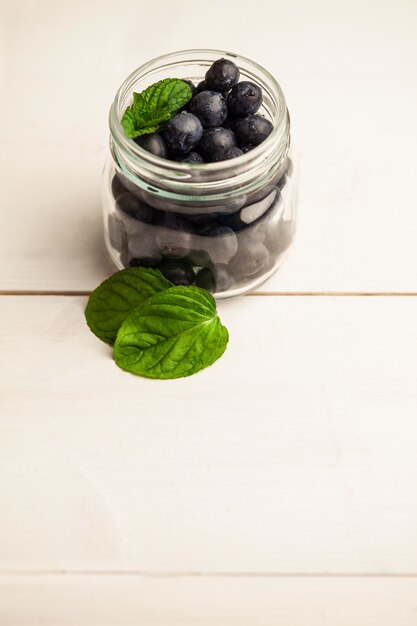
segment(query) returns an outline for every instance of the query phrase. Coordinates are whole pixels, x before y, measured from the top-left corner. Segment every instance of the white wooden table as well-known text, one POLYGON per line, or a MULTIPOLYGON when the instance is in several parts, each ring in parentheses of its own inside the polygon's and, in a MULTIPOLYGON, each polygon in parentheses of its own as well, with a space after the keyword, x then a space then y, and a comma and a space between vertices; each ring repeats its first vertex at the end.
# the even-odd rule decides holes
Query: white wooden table
POLYGON ((0 0, 0 214, 0 626, 116 626, 128 624, 171 626, 415 626, 417 622, 417 121, 417 5, 415 0, 227 1, 104 1, 0 0), (100 173, 107 146, 107 111, 117 86, 138 64, 167 51, 195 47, 227 48, 258 60, 276 75, 287 95, 301 167, 298 238, 285 266, 254 294, 218 305, 232 338, 225 356, 212 367, 189 379, 161 382, 135 378, 116 368, 109 349, 91 335, 82 316, 88 292, 113 271, 104 251, 99 200, 100 173))

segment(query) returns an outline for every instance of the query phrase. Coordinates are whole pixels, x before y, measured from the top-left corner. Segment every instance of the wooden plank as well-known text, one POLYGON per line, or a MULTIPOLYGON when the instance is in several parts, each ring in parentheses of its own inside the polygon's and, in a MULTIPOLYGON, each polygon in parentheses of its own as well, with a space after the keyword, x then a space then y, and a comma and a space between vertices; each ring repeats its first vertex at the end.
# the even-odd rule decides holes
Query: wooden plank
POLYGON ((0 576, 0 623, 10 626, 105 626, 139 624, 158 626, 275 626, 281 624, 320 626, 391 626, 395 624, 403 626, 415 626, 417 611, 417 579, 253 578, 153 578, 130 576, 41 576, 12 577, 0 576))
POLYGON ((107 569, 198 572, 417 572, 417 444, 416 411, 417 403, 416 298, 275 298, 251 297, 220 303, 220 316, 230 331, 230 344, 224 357, 212 367, 188 379, 161 382, 137 378, 119 370, 111 359, 111 349, 92 336, 83 320, 84 297, 2 297, 0 304, 0 410, 0 566, 3 570, 38 569, 107 569))
MULTIPOLYGON (((220 7, 225 23, 232 22, 239 12, 239 29, 228 29, 226 47, 256 59, 279 78, 287 95, 293 123, 293 135, 301 160, 299 230, 296 246, 280 272, 260 289, 270 291, 415 291, 417 222, 414 148, 417 143, 417 101, 415 37, 416 2, 352 1, 342 6, 329 0, 298 3, 264 0, 265 19, 258 36, 253 31, 252 7, 233 0, 220 7), (252 36, 243 39, 241 33, 249 30, 252 36)), ((1 68, 3 93, 0 127, 2 139, 0 197, 2 224, 0 231, 0 290, 91 290, 113 270, 104 250, 99 199, 100 173, 108 145, 107 111, 119 83, 134 67, 163 52, 178 49, 178 35, 172 27, 172 13, 169 1, 159 17, 156 38, 154 3, 126 0, 123 11, 115 11, 111 4, 78 1, 54 3, 48 0, 41 3, 2 3, 0 20, 5 31, 7 65, 1 68), (139 48, 136 23, 141 22, 139 48)), ((174 9, 177 22, 195 25, 201 18, 200 4, 185 0, 174 9)), ((210 32, 210 47, 225 47, 224 31, 217 28, 218 11, 214 10, 204 15, 206 32, 210 32)))

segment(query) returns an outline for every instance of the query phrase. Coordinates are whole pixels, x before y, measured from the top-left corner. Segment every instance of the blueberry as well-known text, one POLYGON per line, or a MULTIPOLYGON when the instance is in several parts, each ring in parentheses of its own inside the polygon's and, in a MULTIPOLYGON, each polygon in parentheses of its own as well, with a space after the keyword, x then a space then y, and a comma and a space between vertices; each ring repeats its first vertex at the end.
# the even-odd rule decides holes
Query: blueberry
POLYGON ((229 113, 232 117, 244 117, 248 115, 253 114, 259 109, 262 103, 262 89, 257 85, 248 81, 242 81, 233 87, 228 96, 227 104, 229 113))
POLYGON ((159 133, 150 133, 152 134, 143 135, 134 139, 137 144, 145 150, 161 158, 167 158, 167 148, 165 142, 162 137, 159 133))
POLYGON ((242 150, 236 146, 234 146, 229 149, 223 152, 218 154, 218 158, 214 159, 215 161, 219 161, 232 159, 242 155, 244 154, 242 150))
POLYGON ((113 196, 115 200, 123 193, 127 191, 116 172, 112 180, 111 187, 113 196))
POLYGON ((196 90, 196 94, 197 94, 208 89, 208 86, 205 80, 202 80, 197 86, 196 90))
POLYGON ((268 224, 268 229, 266 232, 266 237, 265 244, 269 251, 271 256, 276 259, 284 252, 285 252, 290 245, 294 237, 294 233, 295 229, 293 221, 280 220, 279 222, 271 223, 268 224))
POLYGON ((240 74, 238 67, 232 61, 222 58, 213 63, 205 75, 206 82, 209 88, 220 92, 224 92, 229 90, 238 82, 240 74))
POLYGON ((247 117, 237 120, 236 125, 236 135, 240 146, 241 145, 246 145, 251 144, 256 146, 263 142, 273 130, 273 126, 271 122, 265 118, 259 115, 252 115, 247 117))
POLYGON ((202 267, 206 266, 210 266, 211 262, 210 256, 206 250, 200 249, 193 249, 188 252, 187 258, 193 266, 202 267))
POLYGON ((215 274, 212 269, 207 267, 203 267, 197 274, 195 278, 195 285, 210 292, 214 292, 216 287, 216 281, 215 274))
POLYGON ((112 247, 116 250, 120 252, 125 248, 126 242, 126 234, 125 229, 121 220, 116 213, 111 213, 108 217, 108 234, 110 243, 112 247))
POLYGON ((161 263, 158 268, 166 279, 177 285, 187 286, 193 283, 195 276, 192 267, 186 262, 182 260, 166 260, 161 263))
POLYGON ((138 208, 140 203, 134 196, 128 192, 123 192, 125 193, 121 194, 116 202, 116 207, 120 210, 128 215, 133 216, 138 208))
POLYGON ((129 263, 130 268, 131 267, 157 268, 160 261, 160 260, 152 257, 145 257, 141 258, 132 258, 129 263))
POLYGON ((202 156, 196 152, 194 151, 190 151, 185 158, 181 159, 181 162, 185 163, 196 164, 200 164, 205 163, 205 162, 202 156))
POLYGON ((275 202, 277 198, 279 192, 275 187, 268 195, 259 201, 249 205, 243 208, 240 213, 241 220, 246 224, 250 224, 254 222, 266 213, 272 206, 275 202))
POLYGON ((135 218, 137 220, 150 224, 157 224, 161 219, 161 212, 140 201, 128 192, 124 192, 116 201, 116 208, 120 210, 123 213, 135 218))
POLYGON ((173 213, 167 213, 162 226, 155 230, 157 244, 160 252, 163 256, 176 259, 184 257, 188 254, 191 246, 192 228, 184 218, 177 214, 173 213))
POLYGON ((197 145, 201 138, 203 133, 203 128, 201 122, 195 115, 184 111, 176 115, 167 125, 164 132, 164 137, 169 151, 174 155, 184 155, 197 145))
POLYGON ((138 222, 136 222, 139 226, 135 232, 128 233, 128 249, 131 258, 146 258, 150 257, 159 260, 163 259, 160 252, 159 247, 155 234, 158 229, 154 226, 152 226, 138 222))
POLYGON ((190 87, 192 96, 193 98, 196 93, 197 91, 197 89, 193 82, 189 80, 185 79, 182 79, 182 81, 188 85, 190 87))
POLYGON ((263 243, 255 238, 245 238, 244 245, 239 245, 239 252, 234 258, 230 265, 230 268, 237 278, 250 277, 260 272, 264 268, 267 263, 269 258, 269 254, 267 249, 263 243))
POLYGON ((233 278, 230 271, 228 266, 224 264, 218 264, 215 266, 216 280, 216 292, 219 293, 227 290, 233 283, 233 278))
POLYGON ((224 226, 214 226, 208 225, 206 229, 201 231, 200 240, 202 244, 201 247, 207 251, 213 263, 228 263, 235 255, 238 249, 238 241, 236 235, 231 228, 224 226))
POLYGON ((142 222, 137 220, 133 217, 129 215, 118 210, 117 205, 116 206, 116 212, 115 210, 117 216, 121 221, 123 225, 125 231, 128 237, 135 236, 143 230, 143 226, 147 226, 142 222))
POLYGON ((146 223, 142 221, 121 212, 118 213, 121 218, 127 235, 127 246, 129 251, 129 255, 131 258, 140 257, 152 257, 161 259, 161 255, 159 249, 156 239, 156 232, 158 231, 158 227, 152 224, 146 223))
POLYGON ((280 219, 281 221, 284 206, 282 200, 279 190, 275 187, 267 196, 255 203, 244 208, 241 212, 241 216, 242 220, 247 222, 239 239, 239 246, 245 248, 245 237, 250 240, 254 238, 265 244, 269 232, 276 233, 280 219))
POLYGON ((205 129, 199 144, 199 151, 208 162, 218 160, 218 155, 225 152, 236 145, 236 138, 234 133, 229 129, 221 128, 205 129))
POLYGON ((199 118, 204 128, 221 126, 227 116, 227 109, 225 100, 221 94, 215 91, 202 91, 192 99, 189 105, 189 111, 199 118))
POLYGON ((241 149, 243 153, 246 153, 250 151, 256 147, 256 146, 252 144, 248 144, 243 146, 242 145, 241 149))

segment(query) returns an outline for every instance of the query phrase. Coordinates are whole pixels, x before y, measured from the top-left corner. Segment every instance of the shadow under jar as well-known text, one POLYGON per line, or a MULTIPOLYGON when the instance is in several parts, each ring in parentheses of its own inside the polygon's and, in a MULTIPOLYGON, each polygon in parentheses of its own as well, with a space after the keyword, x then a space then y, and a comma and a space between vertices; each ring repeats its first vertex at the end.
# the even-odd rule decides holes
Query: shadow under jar
POLYGON ((103 202, 106 243, 112 260, 119 269, 138 266, 158 268, 171 282, 184 285, 195 284, 213 293, 216 298, 232 297, 253 290, 276 271, 291 243, 295 232, 296 206, 296 182, 290 148, 290 122, 283 92, 273 77, 263 68, 246 58, 222 51, 204 50, 189 50, 160 57, 140 67, 127 78, 118 91, 110 111, 110 155, 104 169, 103 202), (131 103, 133 91, 140 92, 153 83, 168 77, 192 80, 196 84, 203 79, 208 68, 220 57, 232 60, 240 68, 240 80, 248 80, 259 85, 263 92, 263 104, 258 112, 272 122, 273 130, 265 141, 242 156, 214 163, 193 165, 160 158, 146 151, 126 136, 120 122, 125 110, 131 103))

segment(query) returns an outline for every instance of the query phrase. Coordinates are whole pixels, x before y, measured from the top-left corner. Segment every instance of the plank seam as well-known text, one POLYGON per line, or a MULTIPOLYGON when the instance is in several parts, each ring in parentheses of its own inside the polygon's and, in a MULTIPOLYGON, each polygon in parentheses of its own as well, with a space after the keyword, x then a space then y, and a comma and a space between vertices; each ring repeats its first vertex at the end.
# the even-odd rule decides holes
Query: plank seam
MULTIPOLYGON (((253 292, 245 295, 248 297, 417 297, 417 292, 396 292, 394 291, 380 292, 329 291, 315 292, 291 291, 289 292, 253 292)), ((0 297, 17 296, 31 296, 35 297, 44 296, 55 296, 72 297, 87 296, 91 295, 92 291, 61 291, 57 290, 45 291, 4 290, 3 290, 0 290, 0 297)))
POLYGON ((37 576, 71 576, 75 577, 92 576, 117 576, 151 578, 270 578, 392 578, 417 579, 417 572, 240 572, 226 571, 200 572, 196 571, 174 572, 157 572, 141 570, 73 570, 52 569, 50 570, 0 570, 0 576, 20 576, 24 577, 37 576))

